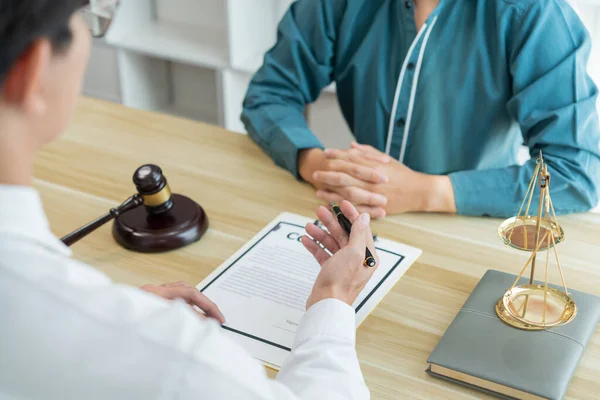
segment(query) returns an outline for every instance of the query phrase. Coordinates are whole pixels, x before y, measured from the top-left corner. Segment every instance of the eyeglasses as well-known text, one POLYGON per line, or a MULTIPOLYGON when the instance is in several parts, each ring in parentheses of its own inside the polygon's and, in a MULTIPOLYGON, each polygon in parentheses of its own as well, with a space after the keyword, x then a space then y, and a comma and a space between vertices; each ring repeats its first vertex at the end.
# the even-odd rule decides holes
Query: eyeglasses
POLYGON ((112 22, 119 4, 120 0, 91 0, 88 5, 84 7, 81 11, 84 19, 90 28, 93 37, 99 38, 105 36, 112 22))

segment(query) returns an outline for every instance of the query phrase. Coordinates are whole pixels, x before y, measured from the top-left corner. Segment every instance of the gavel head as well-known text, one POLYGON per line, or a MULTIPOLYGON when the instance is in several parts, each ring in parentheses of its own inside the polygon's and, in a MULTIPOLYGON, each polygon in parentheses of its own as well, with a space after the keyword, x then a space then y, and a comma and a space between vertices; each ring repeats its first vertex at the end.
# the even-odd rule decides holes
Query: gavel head
POLYGON ((139 194, 143 198, 143 203, 147 211, 151 215, 156 215, 164 213, 170 210, 173 206, 173 202, 172 193, 160 167, 152 164, 147 164, 138 168, 134 173, 133 180, 139 194))
POLYGON ((113 228, 113 236, 118 243, 128 249, 141 252, 157 252, 173 250, 192 243, 200 239, 207 229, 209 224, 206 214, 200 205, 184 195, 172 193, 160 167, 152 164, 140 166, 135 172, 133 178, 138 194, 143 200, 144 208, 137 207, 121 214, 115 218, 113 228))

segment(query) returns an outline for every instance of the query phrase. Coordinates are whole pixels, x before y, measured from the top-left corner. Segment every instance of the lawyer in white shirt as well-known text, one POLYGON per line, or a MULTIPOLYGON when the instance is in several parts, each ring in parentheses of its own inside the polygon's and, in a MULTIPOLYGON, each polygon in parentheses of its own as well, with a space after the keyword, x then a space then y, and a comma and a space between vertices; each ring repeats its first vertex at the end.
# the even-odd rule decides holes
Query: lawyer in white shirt
POLYGON ((76 11, 82 4, 82 0, 0 0, 0 399, 330 399, 369 399, 355 351, 355 315, 351 305, 374 271, 362 266, 365 245, 373 250, 368 215, 361 215, 348 203, 343 203, 343 211, 355 224, 349 239, 328 211, 321 207, 316 214, 332 233, 328 234, 313 225, 307 227, 309 234, 335 254, 331 257, 314 242, 304 236, 303 243, 323 267, 306 305, 308 310, 299 328, 293 349, 276 380, 268 379, 262 366, 223 334, 219 324, 224 319, 218 308, 196 289, 181 283, 160 286, 148 285, 141 289, 112 283, 103 273, 70 258, 70 250, 51 234, 38 193, 31 187, 34 153, 64 130, 74 108, 89 54, 90 40, 87 27, 76 11), (199 316, 189 305, 197 305, 209 318, 199 316))

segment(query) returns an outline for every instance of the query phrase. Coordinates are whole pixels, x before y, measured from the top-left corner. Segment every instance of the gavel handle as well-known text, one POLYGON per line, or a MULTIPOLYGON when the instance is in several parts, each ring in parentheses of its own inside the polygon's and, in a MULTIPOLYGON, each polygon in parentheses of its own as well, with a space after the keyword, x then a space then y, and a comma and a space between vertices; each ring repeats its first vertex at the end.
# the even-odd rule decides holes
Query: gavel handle
POLYGON ((135 194, 120 205, 119 207, 111 209, 108 213, 95 220, 71 233, 60 239, 66 246, 70 246, 116 217, 143 204, 143 199, 139 194, 135 194))

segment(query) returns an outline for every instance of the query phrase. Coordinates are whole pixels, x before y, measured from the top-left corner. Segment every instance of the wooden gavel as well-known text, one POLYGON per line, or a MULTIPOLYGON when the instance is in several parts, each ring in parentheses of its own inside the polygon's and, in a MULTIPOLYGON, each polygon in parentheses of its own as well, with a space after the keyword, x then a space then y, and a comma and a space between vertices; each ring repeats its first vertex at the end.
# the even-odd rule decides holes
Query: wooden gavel
POLYGON ((133 181, 138 192, 129 198, 118 207, 112 209, 106 214, 65 236, 61 240, 65 245, 70 246, 105 224, 114 219, 112 234, 117 243, 128 249, 141 252, 158 252, 176 249, 199 240, 208 228, 208 219, 202 207, 187 197, 172 193, 160 167, 152 164, 147 164, 138 168, 133 175, 133 181))

